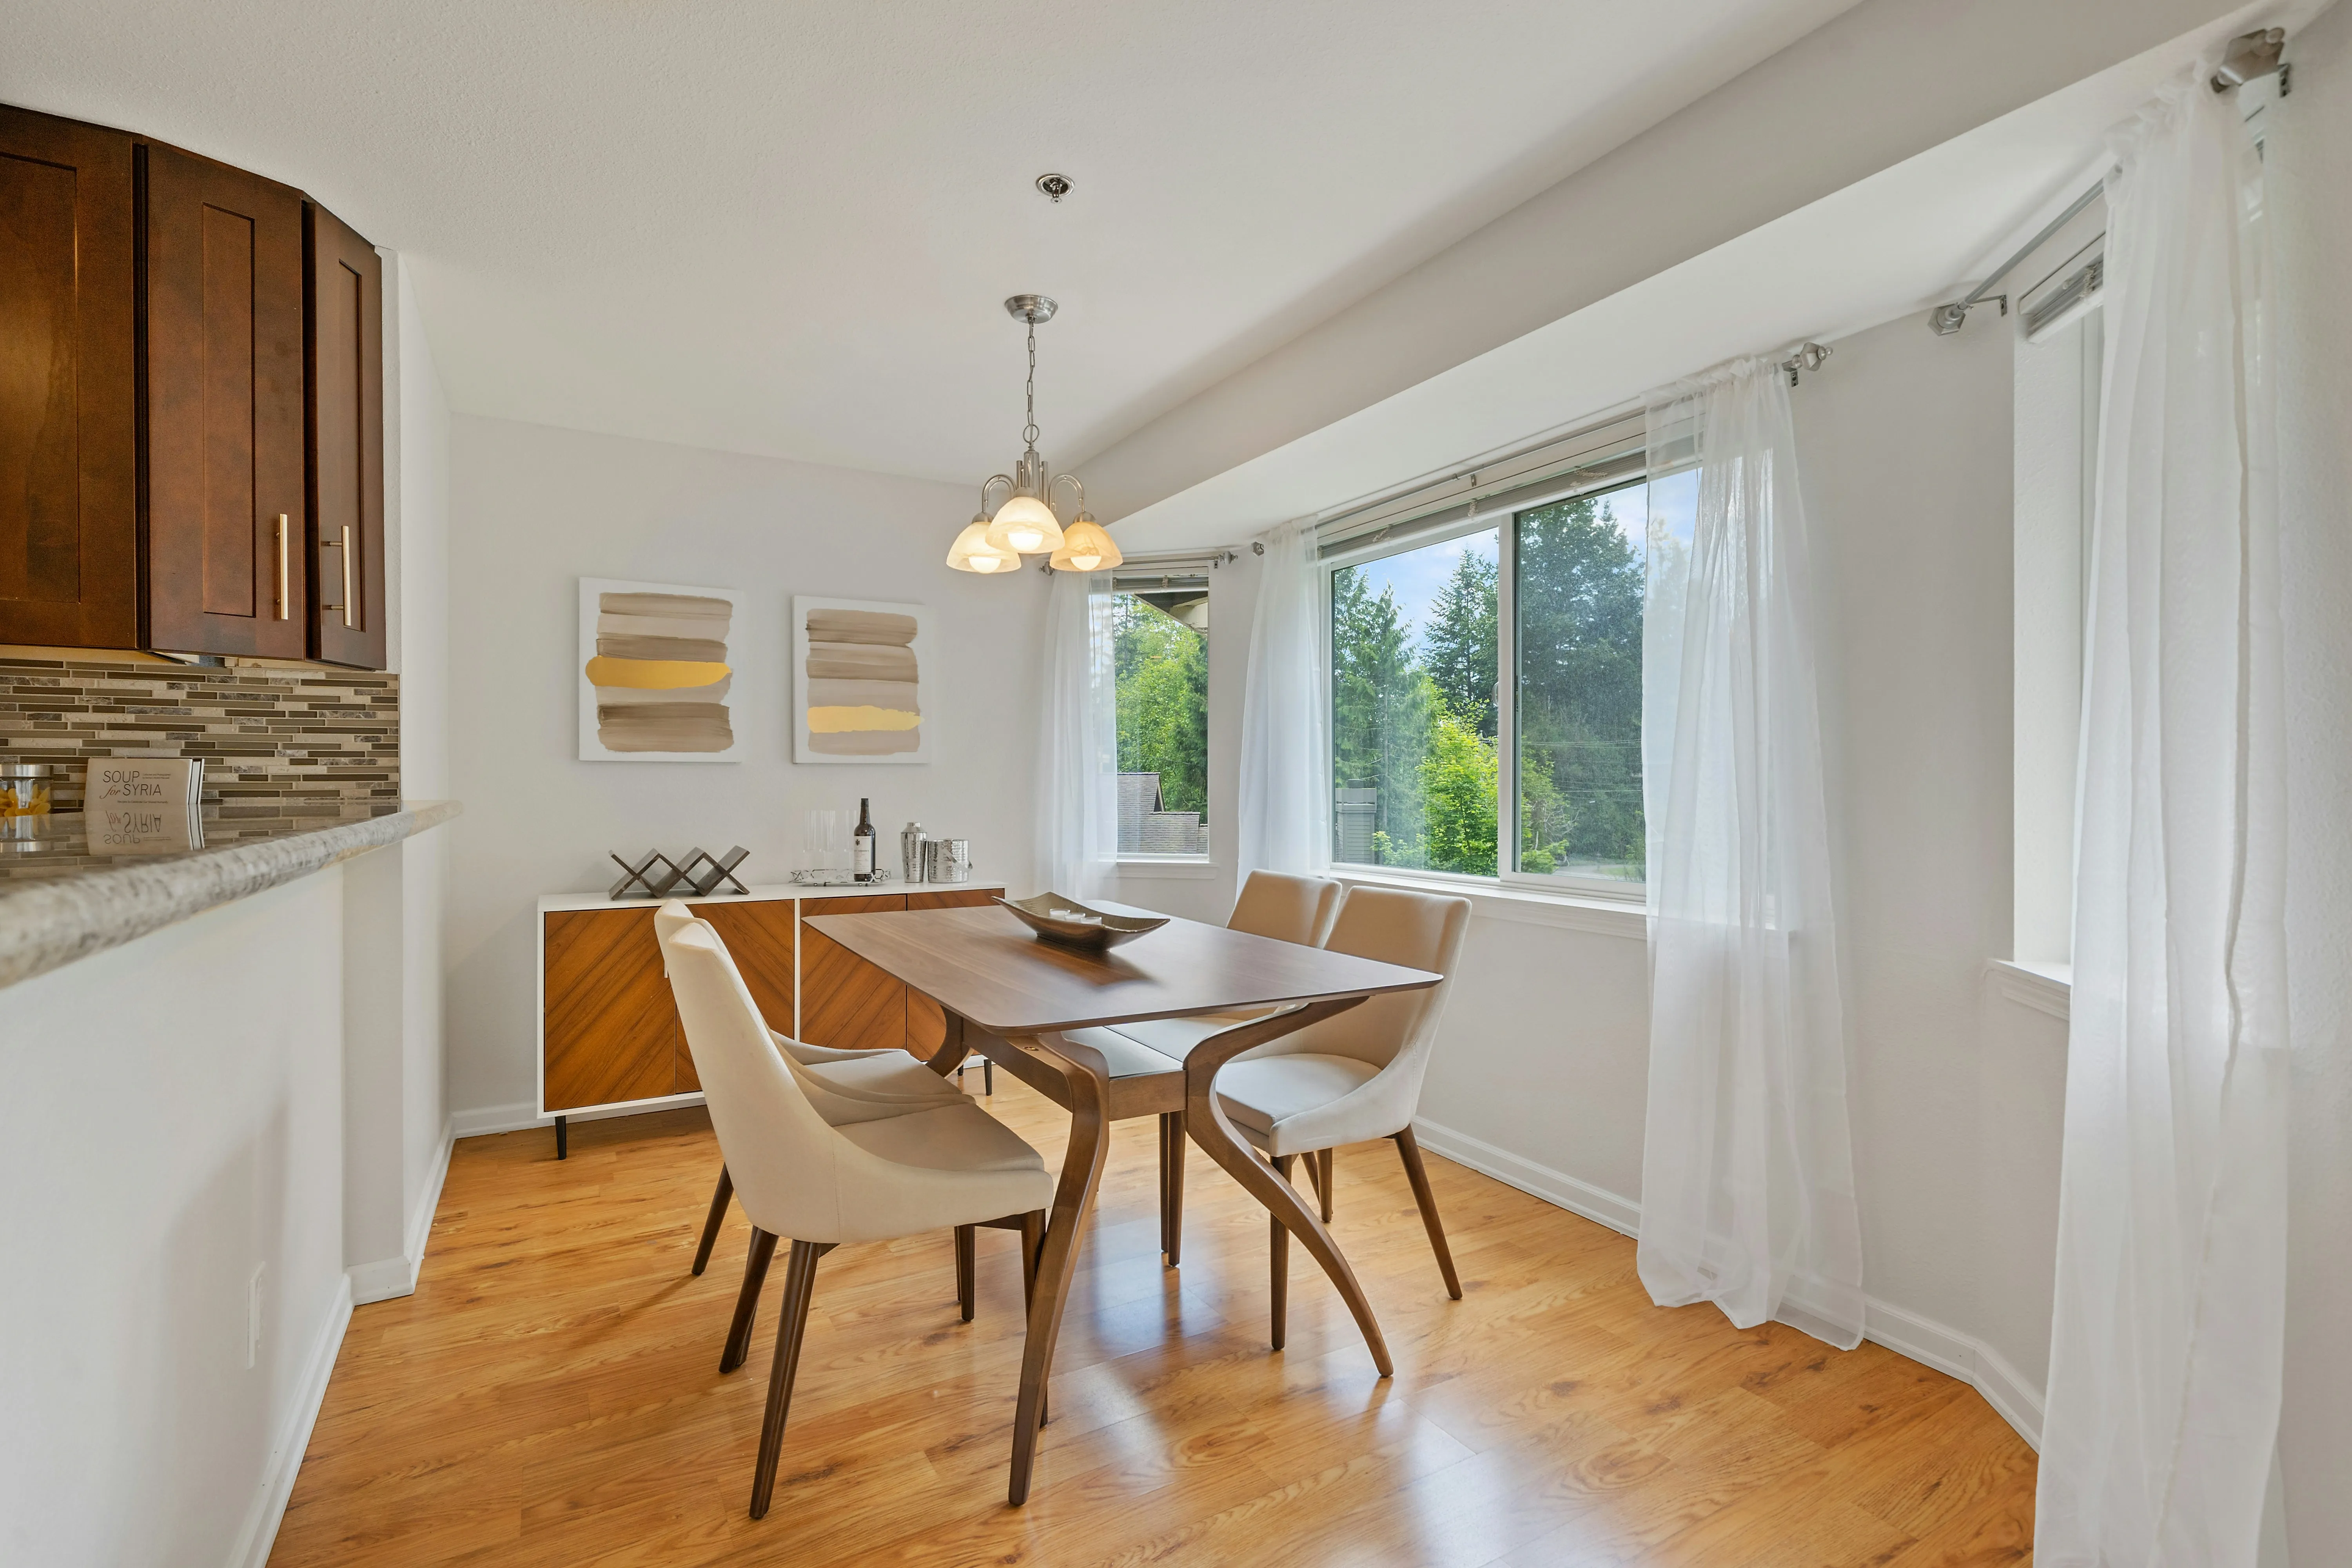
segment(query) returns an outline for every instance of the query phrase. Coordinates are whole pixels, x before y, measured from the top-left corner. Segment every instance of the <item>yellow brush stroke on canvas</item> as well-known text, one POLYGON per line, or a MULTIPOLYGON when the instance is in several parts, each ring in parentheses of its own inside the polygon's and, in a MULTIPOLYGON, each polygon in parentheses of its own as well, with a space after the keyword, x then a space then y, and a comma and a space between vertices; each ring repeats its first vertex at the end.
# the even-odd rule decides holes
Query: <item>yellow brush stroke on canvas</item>
POLYGON ((811 734, 822 734, 884 731, 911 731, 920 724, 919 713, 867 705, 814 707, 807 709, 807 724, 811 734))
POLYGON ((639 689, 668 689, 709 685, 727 677, 730 668, 723 662, 671 660, 647 660, 599 657, 590 659, 584 670, 592 685, 639 689))

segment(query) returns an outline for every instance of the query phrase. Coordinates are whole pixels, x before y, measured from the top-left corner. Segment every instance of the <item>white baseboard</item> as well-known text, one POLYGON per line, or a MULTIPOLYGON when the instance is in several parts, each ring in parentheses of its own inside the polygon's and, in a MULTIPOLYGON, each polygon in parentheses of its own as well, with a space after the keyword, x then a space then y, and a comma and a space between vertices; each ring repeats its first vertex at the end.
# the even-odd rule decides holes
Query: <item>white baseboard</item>
POLYGON ((2042 1394, 1990 1346, 1955 1329, 1874 1297, 1866 1299, 1865 1338, 1973 1385, 2029 1445, 2038 1449, 2043 1407, 2042 1394))
MULTIPOLYGON (((1874 1297, 1865 1299, 1865 1338, 1972 1385, 2029 1445, 2038 1448, 2043 1408, 2042 1393, 1987 1343, 1952 1328, 1874 1297)), ((1639 1237, 1640 1205, 1633 1201, 1457 1131, 1416 1118, 1414 1134, 1424 1149, 1628 1236, 1639 1237)))
POLYGON ((1631 1237, 1638 1235, 1640 1210, 1636 1203, 1619 1194, 1530 1161, 1470 1135, 1417 1117, 1413 1124, 1415 1137, 1424 1149, 1631 1237))
POLYGON ((525 1101, 457 1110, 451 1112, 450 1122, 455 1139, 517 1131, 541 1125, 532 1102, 525 1101))
POLYGON ((338 1283, 330 1312, 317 1337, 295 1397, 277 1432, 257 1491, 237 1539, 227 1558, 228 1568, 265 1568, 327 1390, 353 1307, 348 1273, 338 1283))
POLYGON ((406 1296, 414 1292, 429 1240, 430 1230, 453 1151, 456 1135, 454 1119, 446 1121, 431 1171, 408 1219, 403 1256, 351 1267, 348 1270, 354 1306, 406 1296))

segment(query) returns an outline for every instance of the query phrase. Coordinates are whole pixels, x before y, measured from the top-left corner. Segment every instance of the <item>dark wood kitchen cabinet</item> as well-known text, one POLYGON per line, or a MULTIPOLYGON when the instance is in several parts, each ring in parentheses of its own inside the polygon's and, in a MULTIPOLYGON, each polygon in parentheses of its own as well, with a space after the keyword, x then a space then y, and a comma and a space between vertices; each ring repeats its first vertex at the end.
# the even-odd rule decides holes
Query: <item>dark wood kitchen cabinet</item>
POLYGON ((306 555, 317 589, 310 596, 309 654, 313 659, 380 669, 385 661, 383 439, 382 259, 372 246, 322 206, 306 205, 306 379, 310 390, 307 413, 310 522, 306 555))
POLYGON ((139 639, 134 139, 123 133, 0 105, 0 643, 130 647, 139 639))
POLYGON ((378 668, 384 664, 382 261, 365 240, 294 188, 140 136, 0 106, 0 642, 303 659, 378 668))
POLYGON ((162 145, 143 148, 146 297, 148 646, 163 650, 299 659, 307 655, 306 609, 311 580, 303 541, 306 525, 303 205, 299 192, 162 145))

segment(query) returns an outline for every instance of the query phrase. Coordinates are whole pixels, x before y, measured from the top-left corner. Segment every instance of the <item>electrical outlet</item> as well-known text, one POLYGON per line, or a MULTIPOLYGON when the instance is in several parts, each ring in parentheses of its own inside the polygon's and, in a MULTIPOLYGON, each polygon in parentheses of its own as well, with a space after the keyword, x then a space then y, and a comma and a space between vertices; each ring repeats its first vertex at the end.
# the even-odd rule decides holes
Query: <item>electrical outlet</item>
POLYGON ((263 1283, 267 1268, 266 1263, 257 1266, 248 1281, 247 1369, 251 1370, 257 1365, 264 1331, 263 1283))

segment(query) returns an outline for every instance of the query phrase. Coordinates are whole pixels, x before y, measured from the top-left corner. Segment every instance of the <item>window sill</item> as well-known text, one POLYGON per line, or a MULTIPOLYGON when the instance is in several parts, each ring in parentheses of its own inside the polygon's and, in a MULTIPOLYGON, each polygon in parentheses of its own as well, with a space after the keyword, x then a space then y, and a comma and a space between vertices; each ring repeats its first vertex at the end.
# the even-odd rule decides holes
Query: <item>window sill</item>
POLYGON ((1642 902, 1544 891, 1477 879, 1395 873, 1341 867, 1324 873, 1344 884, 1388 887, 1467 897, 1476 917, 1646 941, 1648 917, 1642 902))
POLYGON ((1120 879, 1212 879, 1219 874, 1217 865, 1209 858, 1120 858, 1114 862, 1114 874, 1120 879))
POLYGON ((2071 964, 1996 960, 1988 964, 1988 973, 2005 998, 2064 1021, 2071 1018, 2071 964))

